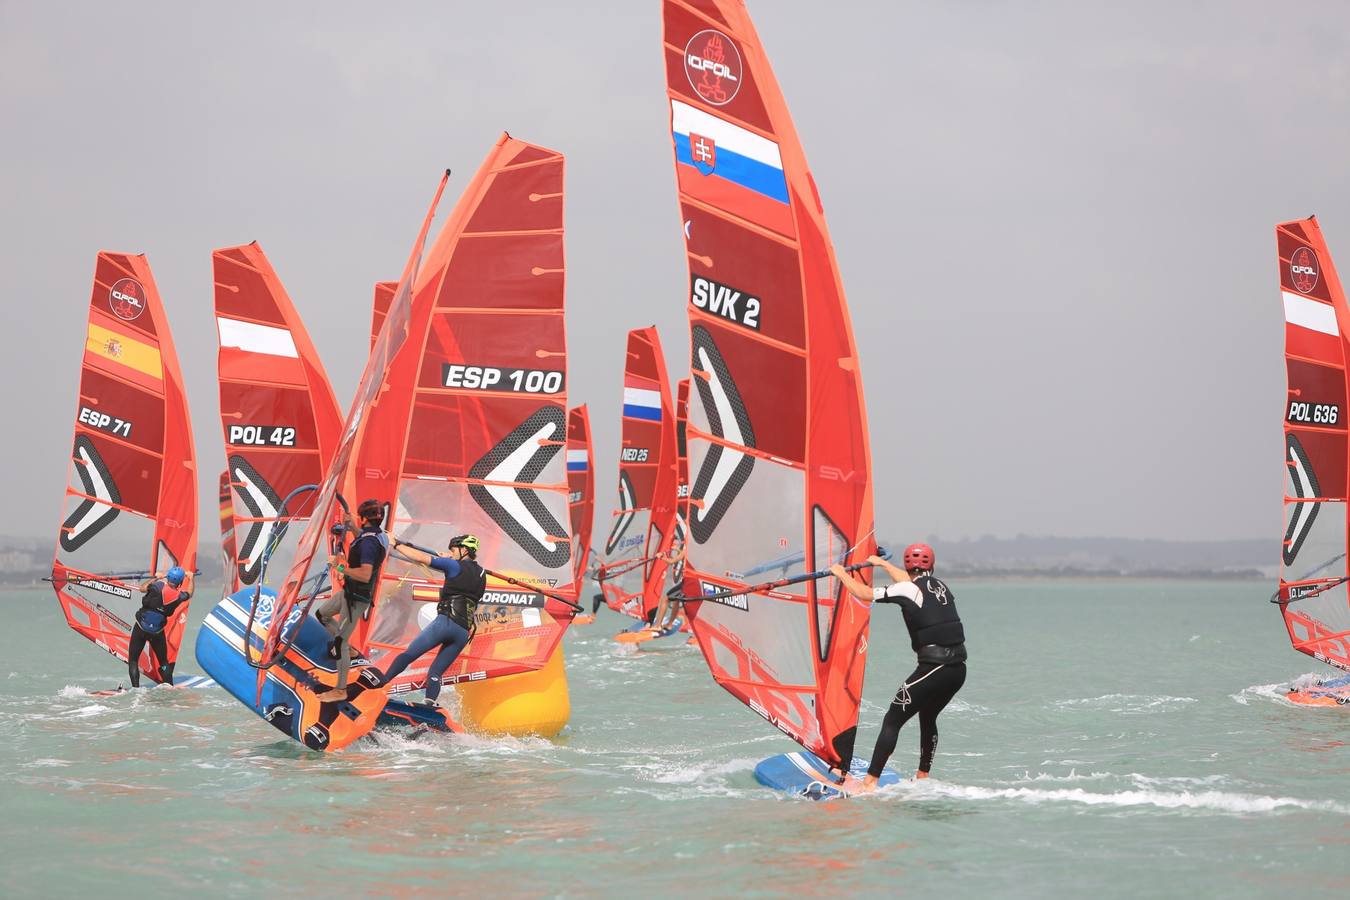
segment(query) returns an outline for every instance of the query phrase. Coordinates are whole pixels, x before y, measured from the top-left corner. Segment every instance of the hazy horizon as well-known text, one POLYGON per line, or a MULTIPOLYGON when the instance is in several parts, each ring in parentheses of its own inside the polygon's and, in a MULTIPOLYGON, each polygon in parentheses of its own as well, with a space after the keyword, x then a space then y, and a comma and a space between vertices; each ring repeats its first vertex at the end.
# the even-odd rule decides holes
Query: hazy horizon
MULTIPOLYGON (((767 2, 748 3, 787 100, 823 199, 859 343, 873 444, 878 532, 889 536, 1047 535, 1278 542, 1282 477, 1283 333, 1273 234, 1276 222, 1318 213, 1333 253, 1350 262, 1350 9, 1317 2, 1276 18, 1266 4, 914 4, 767 2)), ((14 291, 4 375, 13 386, 10 414, 21 425, 4 451, 6 495, 38 534, 55 532, 65 478, 90 282, 98 250, 146 252, 171 321, 189 392, 197 449, 203 554, 214 540, 216 476, 224 464, 216 395, 211 250, 259 240, 304 319, 345 409, 366 356, 372 283, 397 277, 440 171, 454 168, 447 210, 501 130, 566 153, 570 405, 590 404, 597 465, 597 523, 606 521, 614 490, 624 333, 656 323, 674 376, 687 367, 686 281, 664 96, 658 2, 612 3, 607 16, 578 16, 574 8, 443 4, 202 7, 165 3, 0 6, 0 109, 12 127, 0 155, 5 203, 0 226, 14 291)))

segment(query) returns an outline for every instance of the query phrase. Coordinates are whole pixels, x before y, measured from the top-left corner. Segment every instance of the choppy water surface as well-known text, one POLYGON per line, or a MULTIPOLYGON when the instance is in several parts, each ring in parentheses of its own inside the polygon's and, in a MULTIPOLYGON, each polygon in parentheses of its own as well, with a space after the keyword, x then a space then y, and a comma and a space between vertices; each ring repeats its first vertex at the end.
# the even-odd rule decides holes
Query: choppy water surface
MULTIPOLYGON (((573 714, 558 741, 378 734, 337 755, 317 756, 283 739, 220 690, 148 690, 101 699, 86 693, 119 683, 117 662, 67 630, 49 593, 7 593, 7 657, 0 667, 0 850, 7 896, 292 893, 444 894, 452 890, 569 896, 641 891, 658 895, 901 892, 931 896, 1348 895, 1350 873, 1350 709, 1301 709, 1282 701, 1278 686, 1317 668, 1289 649, 1265 585, 1253 583, 956 583, 972 655, 967 686, 941 719, 941 744, 933 778, 854 801, 818 803, 782 798, 756 785, 750 771, 759 759, 795 746, 713 684, 695 649, 638 654, 609 640, 623 622, 605 610, 595 624, 571 629, 566 646, 573 714)), ((869 751, 885 706, 913 661, 896 612, 883 608, 874 629, 859 749, 869 751)), ((894 764, 908 772, 917 761, 917 722, 903 731, 894 764)), ((188 651, 179 669, 196 671, 188 651)))

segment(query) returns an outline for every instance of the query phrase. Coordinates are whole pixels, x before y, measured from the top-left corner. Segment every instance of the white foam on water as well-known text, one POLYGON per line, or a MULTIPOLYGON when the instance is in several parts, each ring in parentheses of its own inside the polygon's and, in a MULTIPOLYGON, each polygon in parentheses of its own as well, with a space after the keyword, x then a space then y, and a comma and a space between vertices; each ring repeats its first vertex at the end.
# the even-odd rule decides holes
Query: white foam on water
POLYGON ((680 766, 650 764, 637 767, 639 771, 647 773, 647 780, 664 784, 691 784, 717 777, 752 771, 759 761, 755 758, 740 758, 713 765, 702 765, 696 764, 680 766))
POLYGON ((1114 693, 1091 698, 1079 698, 1056 701, 1053 705, 1058 708, 1077 708, 1100 709, 1116 713, 1129 714, 1148 712, 1162 709, 1175 708, 1187 704, 1199 702, 1197 698, 1163 695, 1141 695, 1114 693))
POLYGON ((1060 774, 1041 772, 1033 775, 1025 771, 1022 776, 1016 780, 1020 782, 1068 782, 1105 780, 1120 777, 1112 773, 1100 772, 1092 772, 1085 774, 1080 774, 1075 770, 1071 769, 1067 774, 1060 774))
POLYGON ((1078 788, 1049 789, 1031 788, 999 788, 952 784, 929 779, 922 781, 910 781, 882 789, 878 794, 905 801, 948 799, 979 801, 996 800, 1014 800, 1033 804, 1064 803, 1121 808, 1142 807, 1175 810, 1196 810, 1228 814, 1255 814, 1294 810, 1325 812, 1350 817, 1350 805, 1331 801, 1315 801, 1289 797, 1273 797, 1212 790, 1196 791, 1126 790, 1108 793, 1097 793, 1078 788))
POLYGON ((1250 686, 1235 694, 1230 695, 1230 699, 1247 706, 1252 697, 1267 700, 1271 700, 1284 704, 1308 709, 1306 705, 1294 703, 1288 699, 1289 690, 1300 690, 1317 686, 1327 679, 1326 673, 1305 673, 1296 677, 1292 681, 1250 686))

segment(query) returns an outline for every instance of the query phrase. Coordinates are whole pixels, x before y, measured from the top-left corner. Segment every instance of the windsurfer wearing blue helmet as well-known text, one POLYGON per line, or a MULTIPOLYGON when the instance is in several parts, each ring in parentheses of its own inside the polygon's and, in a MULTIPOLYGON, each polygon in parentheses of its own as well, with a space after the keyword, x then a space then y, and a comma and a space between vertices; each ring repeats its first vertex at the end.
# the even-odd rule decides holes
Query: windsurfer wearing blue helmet
POLYGON ((437 706, 443 675, 473 637, 477 605, 486 590, 486 573, 476 560, 480 540, 472 534, 455 536, 449 542, 446 556, 432 555, 395 539, 394 544, 397 553, 410 561, 439 571, 444 577, 437 607, 437 615, 379 677, 380 684, 388 683, 419 658, 434 649, 439 648, 429 667, 425 685, 425 696, 428 705, 437 706))
POLYGON ((141 607, 137 610, 129 641, 127 658, 130 681, 133 688, 140 687, 140 657, 146 645, 150 646, 160 682, 172 685, 174 664, 168 660, 168 651, 165 631, 171 619, 180 607, 188 602, 191 596, 191 576, 176 564, 165 573, 156 575, 142 584, 141 589, 143 595, 141 607))
MULTIPOLYGON (((381 527, 384 517, 384 506, 376 499, 367 499, 359 505, 357 512, 361 525, 344 558, 336 554, 330 557, 330 565, 343 576, 343 583, 315 612, 316 619, 334 637, 329 652, 337 660, 335 688, 317 695, 320 701, 346 700, 351 657, 350 637, 356 626, 371 609, 380 571, 388 551, 388 537, 381 527)), ((340 538, 348 530, 355 530, 354 524, 349 517, 346 523, 334 526, 334 535, 340 538)))
POLYGON ((920 759, 915 778, 928 778, 938 741, 937 717, 963 685, 967 675, 963 625, 956 609, 955 596, 946 583, 933 576, 935 554, 926 543, 907 546, 903 556, 903 570, 875 555, 867 561, 885 570, 895 583, 888 586, 872 588, 852 577, 840 564, 830 570, 852 596, 864 602, 899 604, 917 656, 917 668, 910 674, 897 692, 885 716, 862 789, 873 790, 896 745, 900 728, 916 714, 920 722, 920 759))

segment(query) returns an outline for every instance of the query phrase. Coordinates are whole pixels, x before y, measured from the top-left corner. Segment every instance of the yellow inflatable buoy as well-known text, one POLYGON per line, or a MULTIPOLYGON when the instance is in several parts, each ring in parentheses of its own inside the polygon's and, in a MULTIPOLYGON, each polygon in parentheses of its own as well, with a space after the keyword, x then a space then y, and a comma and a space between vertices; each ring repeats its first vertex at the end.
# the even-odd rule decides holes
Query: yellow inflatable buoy
POLYGON ((540 669, 479 682, 468 682, 455 685, 461 701, 461 719, 467 729, 488 734, 555 737, 566 724, 570 716, 570 701, 564 662, 563 648, 561 641, 549 661, 540 669))

